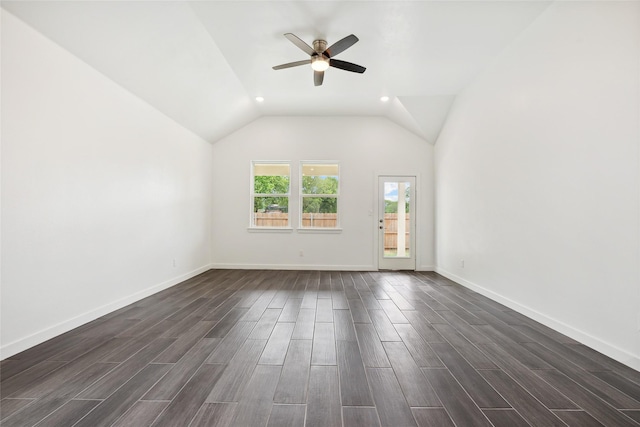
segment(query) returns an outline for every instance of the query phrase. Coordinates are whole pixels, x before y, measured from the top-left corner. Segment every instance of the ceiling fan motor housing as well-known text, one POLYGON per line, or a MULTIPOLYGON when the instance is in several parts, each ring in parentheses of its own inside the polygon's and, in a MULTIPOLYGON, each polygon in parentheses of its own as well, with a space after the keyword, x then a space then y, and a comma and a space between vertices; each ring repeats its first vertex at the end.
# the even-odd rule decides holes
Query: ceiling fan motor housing
POLYGON ((314 40, 313 43, 313 48, 317 54, 321 55, 327 48, 327 42, 324 40, 314 40))

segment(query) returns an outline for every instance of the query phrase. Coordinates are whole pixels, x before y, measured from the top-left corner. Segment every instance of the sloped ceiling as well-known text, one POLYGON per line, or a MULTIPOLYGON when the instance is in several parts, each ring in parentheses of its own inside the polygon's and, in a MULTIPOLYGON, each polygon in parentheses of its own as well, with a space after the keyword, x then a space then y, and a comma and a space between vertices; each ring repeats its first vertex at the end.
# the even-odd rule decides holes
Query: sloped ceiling
POLYGON ((385 116, 434 144, 456 95, 542 13, 550 2, 544 1, 238 1, 2 1, 3 7, 114 81, 206 140, 213 142, 262 115, 376 115, 385 116), (331 68, 326 72, 323 86, 314 87, 310 66, 274 71, 271 66, 309 58, 282 35, 291 31, 310 44, 317 38, 325 39, 330 44, 352 33, 361 40, 336 58, 364 65, 368 70, 362 75, 331 68), (388 103, 379 101, 383 94, 391 98, 388 103), (257 103, 256 96, 264 96, 265 102, 257 103))

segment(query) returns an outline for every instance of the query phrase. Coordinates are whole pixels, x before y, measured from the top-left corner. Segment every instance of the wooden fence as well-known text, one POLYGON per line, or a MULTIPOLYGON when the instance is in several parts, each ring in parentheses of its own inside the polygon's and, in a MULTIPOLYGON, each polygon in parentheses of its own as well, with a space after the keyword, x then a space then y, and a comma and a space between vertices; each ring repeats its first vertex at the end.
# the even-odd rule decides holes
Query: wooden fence
MULTIPOLYGON (((302 219, 302 227, 332 228, 337 227, 337 214, 329 213, 304 213, 302 219)), ((287 223, 288 213, 273 212, 271 213, 254 213, 256 227, 286 227, 287 223)), ((397 249, 397 222, 398 224, 397 214, 389 213, 385 213, 385 234, 384 238, 385 244, 385 249, 397 249)), ((407 213, 405 223, 405 249, 409 249, 410 240, 409 237, 409 230, 410 222, 409 215, 407 213)))
POLYGON ((255 227, 286 227, 288 224, 288 213, 274 212, 269 213, 254 213, 255 223, 255 227))
MULTIPOLYGON (((396 213, 385 213, 385 218, 384 241, 385 250, 392 250, 397 249, 397 239, 398 219, 396 213)), ((405 249, 410 249, 410 236, 409 232, 410 228, 410 218, 409 214, 406 214, 405 223, 405 249)))
POLYGON ((337 214, 333 213, 302 213, 302 226, 305 227, 329 228, 333 228, 337 227, 337 214))

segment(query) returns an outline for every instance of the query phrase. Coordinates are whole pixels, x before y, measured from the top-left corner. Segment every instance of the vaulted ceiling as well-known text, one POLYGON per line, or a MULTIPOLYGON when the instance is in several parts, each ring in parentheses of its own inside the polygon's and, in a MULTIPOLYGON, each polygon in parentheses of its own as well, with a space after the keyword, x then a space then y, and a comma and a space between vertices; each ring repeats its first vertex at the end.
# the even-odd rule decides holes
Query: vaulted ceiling
POLYGON ((212 143, 262 115, 374 115, 385 116, 434 144, 455 96, 531 24, 549 5, 549 1, 166 1, 1 1, 4 8, 103 74, 190 130, 212 143), (310 65, 276 71, 271 66, 309 58, 282 35, 288 32, 294 33, 309 44, 315 39, 325 39, 330 44, 352 33, 361 40, 336 58, 366 66, 364 75, 331 68, 326 72, 323 86, 314 87, 310 65), (391 97, 385 104, 379 100, 382 95, 391 97), (264 103, 256 102, 256 96, 265 97, 264 103))

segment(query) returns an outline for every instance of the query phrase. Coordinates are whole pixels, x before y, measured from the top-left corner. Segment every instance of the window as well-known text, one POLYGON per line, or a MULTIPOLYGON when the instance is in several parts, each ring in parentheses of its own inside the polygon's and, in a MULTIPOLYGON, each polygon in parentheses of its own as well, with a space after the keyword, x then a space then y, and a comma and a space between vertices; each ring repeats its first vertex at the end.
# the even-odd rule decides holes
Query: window
POLYGON ((302 162, 301 168, 300 205, 301 207, 300 228, 337 228, 340 226, 338 213, 339 183, 339 165, 335 163, 322 163, 302 162))
POLYGON ((251 222, 251 227, 269 227, 276 228, 289 227, 289 215, 290 177, 290 167, 289 163, 281 162, 252 162, 252 182, 251 203, 252 207, 251 222))

